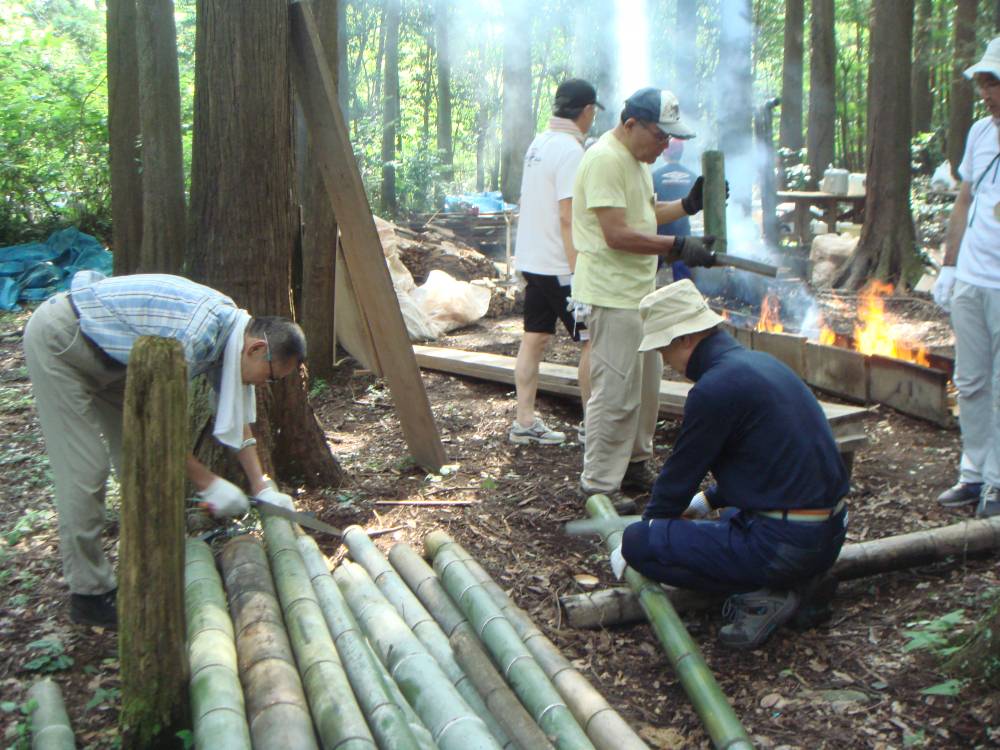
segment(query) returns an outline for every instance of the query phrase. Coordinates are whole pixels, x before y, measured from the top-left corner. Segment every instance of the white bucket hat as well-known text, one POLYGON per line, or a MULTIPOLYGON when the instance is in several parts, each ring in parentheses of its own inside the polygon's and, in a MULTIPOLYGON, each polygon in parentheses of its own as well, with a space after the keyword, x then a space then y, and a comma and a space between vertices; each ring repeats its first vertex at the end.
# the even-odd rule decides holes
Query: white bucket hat
POLYGON ((964 72, 965 77, 972 79, 976 73, 981 73, 990 74, 1000 80, 1000 37, 996 37, 990 41, 984 54, 981 60, 968 68, 964 72))
POLYGON ((645 296, 640 302, 639 309, 643 327, 643 336, 639 348, 640 353, 665 347, 678 337, 707 330, 723 322, 723 318, 710 309, 707 303, 690 279, 684 279, 661 288, 645 296))

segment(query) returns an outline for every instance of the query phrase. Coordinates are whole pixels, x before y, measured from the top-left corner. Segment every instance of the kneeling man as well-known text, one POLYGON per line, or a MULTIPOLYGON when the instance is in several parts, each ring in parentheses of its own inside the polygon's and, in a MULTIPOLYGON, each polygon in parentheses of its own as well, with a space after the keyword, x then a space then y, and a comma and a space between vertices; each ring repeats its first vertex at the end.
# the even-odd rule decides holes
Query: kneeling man
POLYGON ((678 587, 732 593, 723 611, 730 622, 720 629, 720 641, 735 648, 756 648, 796 613, 803 585, 826 572, 837 558, 846 533, 847 515, 844 498, 849 489, 848 475, 825 416, 815 397, 792 370, 769 354, 747 350, 718 327, 723 319, 712 311, 690 280, 681 280, 645 296, 639 307, 644 329, 639 351, 659 350, 667 364, 694 382, 686 402, 680 434, 654 485, 642 521, 625 528, 621 550, 624 561, 649 578, 678 587), (726 508, 719 520, 700 520, 713 508, 726 508), (703 492, 697 491, 709 471, 716 482, 703 492))

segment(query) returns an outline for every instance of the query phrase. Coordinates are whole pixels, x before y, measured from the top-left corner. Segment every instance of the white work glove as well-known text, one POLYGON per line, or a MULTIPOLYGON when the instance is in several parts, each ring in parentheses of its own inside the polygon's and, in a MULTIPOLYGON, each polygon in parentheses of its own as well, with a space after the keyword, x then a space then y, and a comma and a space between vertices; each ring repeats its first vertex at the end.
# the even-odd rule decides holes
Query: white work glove
POLYGON ((950 302, 955 282, 955 266, 942 266, 932 289, 932 295, 936 304, 946 312, 950 312, 950 302))
POLYGON ((701 519, 706 517, 712 509, 704 492, 699 490, 692 498, 688 507, 682 515, 682 517, 692 519, 701 519))
POLYGON ((285 493, 280 492, 275 486, 269 485, 255 495, 257 498, 273 505, 279 506, 289 510, 295 510, 291 496, 285 493))
POLYGON ((232 517, 244 514, 249 510, 249 504, 248 499, 242 490, 232 483, 220 477, 216 477, 199 495, 212 514, 217 517, 232 517))
POLYGON ((620 580, 623 576, 627 563, 622 554, 621 545, 620 545, 611 552, 610 561, 612 569, 617 579, 620 580))

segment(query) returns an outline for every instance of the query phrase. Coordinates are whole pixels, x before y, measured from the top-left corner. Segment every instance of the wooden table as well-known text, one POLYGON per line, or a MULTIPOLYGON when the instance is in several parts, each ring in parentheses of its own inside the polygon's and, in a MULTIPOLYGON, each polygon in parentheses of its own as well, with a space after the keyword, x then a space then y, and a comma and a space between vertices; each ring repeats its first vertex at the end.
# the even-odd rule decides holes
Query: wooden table
POLYGON ((797 237, 800 245, 808 249, 813 238, 810 226, 812 215, 810 209, 813 205, 823 210, 823 221, 835 231, 837 220, 848 220, 858 224, 863 223, 864 195, 852 196, 822 192, 778 191, 776 195, 778 203, 794 203, 794 233, 797 237), (849 204, 847 211, 841 211, 842 204, 849 204))

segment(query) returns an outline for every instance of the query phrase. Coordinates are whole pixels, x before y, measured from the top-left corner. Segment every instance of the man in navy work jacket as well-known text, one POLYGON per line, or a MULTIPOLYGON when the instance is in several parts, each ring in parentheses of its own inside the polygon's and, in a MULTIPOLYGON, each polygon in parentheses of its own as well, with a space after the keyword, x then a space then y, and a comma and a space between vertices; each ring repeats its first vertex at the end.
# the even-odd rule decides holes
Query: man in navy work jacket
POLYGON ((719 630, 720 641, 736 648, 756 648, 797 612, 802 586, 826 572, 837 558, 846 533, 847 517, 844 498, 849 489, 848 475, 826 419, 815 397, 792 370, 767 353, 746 350, 718 326, 723 320, 711 310, 690 280, 681 280, 647 295, 639 305, 644 328, 640 351, 659 350, 668 365, 694 382, 686 402, 681 430, 672 453, 657 478, 642 521, 626 527, 621 548, 611 558, 620 571, 626 563, 651 579, 679 587, 731 594, 722 613, 731 621, 719 630), (709 471, 716 481, 702 493, 697 491, 709 471), (719 520, 703 520, 713 508, 726 508, 719 520))

